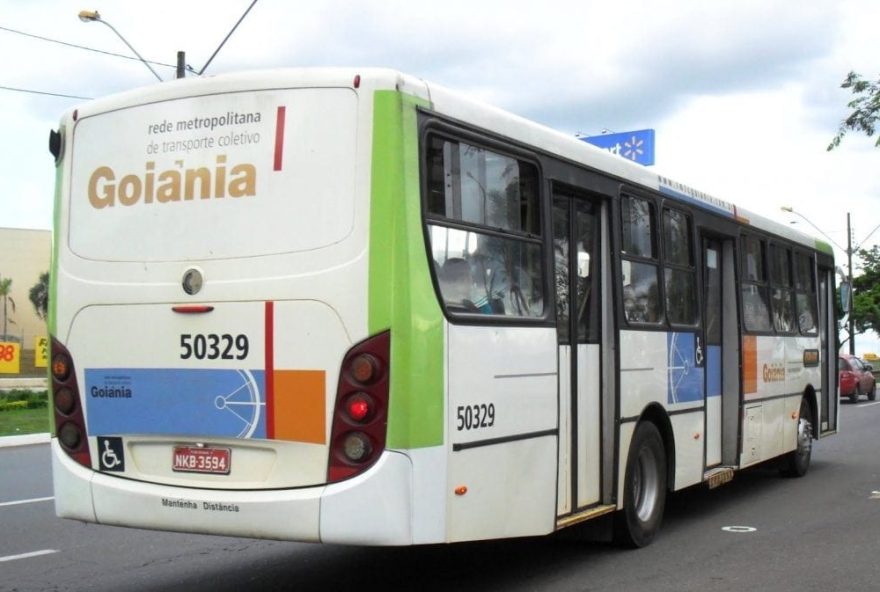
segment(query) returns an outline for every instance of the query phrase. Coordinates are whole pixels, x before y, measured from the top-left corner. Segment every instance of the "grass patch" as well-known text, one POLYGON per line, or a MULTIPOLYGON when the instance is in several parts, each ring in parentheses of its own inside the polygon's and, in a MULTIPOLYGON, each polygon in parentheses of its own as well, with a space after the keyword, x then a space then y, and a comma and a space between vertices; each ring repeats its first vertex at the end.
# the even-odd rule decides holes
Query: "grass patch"
POLYGON ((0 436, 19 435, 37 433, 45 433, 49 431, 49 412, 47 408, 47 391, 37 391, 15 390, 5 393, 0 393, 0 436))

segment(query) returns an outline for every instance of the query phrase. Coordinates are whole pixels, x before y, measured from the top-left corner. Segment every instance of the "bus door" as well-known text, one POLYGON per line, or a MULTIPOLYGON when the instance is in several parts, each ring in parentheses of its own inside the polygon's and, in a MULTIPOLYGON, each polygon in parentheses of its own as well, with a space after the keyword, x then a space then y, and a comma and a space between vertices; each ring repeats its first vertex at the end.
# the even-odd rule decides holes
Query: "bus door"
POLYGON ((600 389, 602 384, 600 335, 601 243, 603 202, 566 188, 554 187, 553 204, 553 238, 558 345, 559 414, 559 448, 558 515, 571 514, 600 500, 601 431, 600 426, 600 389))
POLYGON ((821 367, 820 424, 818 430, 819 434, 833 433, 837 430, 839 406, 836 345, 836 324, 834 310, 836 305, 835 292, 834 271, 830 268, 819 265, 819 305, 818 314, 819 318, 820 356, 821 367))
POLYGON ((738 372, 738 324, 736 299, 734 254, 734 239, 702 235, 703 296, 705 387, 705 466, 710 468, 720 465, 735 465, 737 454, 739 403, 738 372))

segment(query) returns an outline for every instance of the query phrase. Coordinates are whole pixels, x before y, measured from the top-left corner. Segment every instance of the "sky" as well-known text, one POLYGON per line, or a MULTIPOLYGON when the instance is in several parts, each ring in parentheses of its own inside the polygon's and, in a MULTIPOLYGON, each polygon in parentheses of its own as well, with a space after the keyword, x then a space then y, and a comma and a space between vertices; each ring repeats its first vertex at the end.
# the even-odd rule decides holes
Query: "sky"
MULTIPOLYGON (((656 171, 759 214, 833 241, 841 264, 846 264, 847 213, 851 213, 853 245, 868 248, 880 241, 880 175, 880 150, 871 138, 850 132, 836 151, 826 151, 852 96, 839 85, 851 69, 875 81, 880 73, 880 49, 876 34, 880 5, 877 0, 634 0, 619 2, 591 0, 495 1, 341 0, 259 0, 206 70, 206 75, 283 66, 379 66, 393 68, 465 93, 574 136, 651 128, 656 132, 656 171), (781 206, 792 206, 800 215, 783 213, 781 206)), ((158 82, 150 71, 138 61, 28 37, 24 33, 130 57, 132 53, 111 29, 100 23, 83 23, 76 17, 81 9, 96 10, 147 60, 173 65, 180 49, 195 70, 200 70, 253 0, 117 0, 90 5, 61 0, 0 0, 0 86, 92 98, 158 82)), ((0 89, 0 227, 50 229, 54 173, 47 137, 64 111, 84 101, 0 89)), ((857 351, 880 351, 880 342, 873 336, 857 340, 857 351)), ((173 67, 152 65, 164 80, 174 77, 173 67)))

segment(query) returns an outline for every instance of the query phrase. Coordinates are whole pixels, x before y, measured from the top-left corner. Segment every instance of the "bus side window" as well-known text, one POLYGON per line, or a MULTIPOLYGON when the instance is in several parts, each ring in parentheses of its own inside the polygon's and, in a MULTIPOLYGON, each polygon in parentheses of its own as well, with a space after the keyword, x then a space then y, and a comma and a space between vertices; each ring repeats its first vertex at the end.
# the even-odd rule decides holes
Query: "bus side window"
POLYGON ((542 250, 538 170, 533 163, 483 147, 436 135, 429 137, 427 145, 427 183, 426 210, 432 254, 441 297, 447 311, 454 313, 466 312, 509 317, 540 317, 544 316, 542 250), (464 277, 464 266, 469 268, 469 282, 464 277))
POLYGON ((674 209, 664 208, 663 215, 664 265, 665 299, 667 318, 670 323, 684 325, 693 325, 697 323, 699 315, 696 282, 696 270, 694 264, 693 234, 689 215, 674 209))
POLYGON ((791 250, 776 243, 770 246, 771 260, 770 276, 772 289, 771 298, 774 328, 779 332, 786 333, 797 331, 794 306, 794 292, 791 277, 791 250))
POLYGON ((621 214, 622 236, 623 241, 621 262, 624 315, 628 322, 656 324, 662 320, 662 304, 660 298, 658 251, 656 237, 656 214, 654 204, 647 200, 624 195, 622 199, 621 214))
POLYGON ((623 289, 624 303, 624 310, 627 321, 638 323, 657 323, 660 319, 660 308, 658 271, 656 266, 622 260, 624 283, 623 289))
POLYGON ((473 283, 468 262, 464 258, 455 257, 446 260, 438 270, 438 275, 442 297, 448 308, 464 311, 472 310, 475 308, 471 299, 472 295, 473 283))
POLYGON ((449 312, 465 312, 507 316, 538 317, 544 314, 542 283, 541 249, 539 244, 499 236, 448 228, 437 225, 429 225, 429 233, 440 294, 444 304, 449 312))
POLYGON ((813 261, 810 255, 802 253, 797 253, 795 258, 796 262, 796 277, 795 281, 796 289, 796 311, 799 329, 802 334, 812 335, 816 333, 817 304, 815 298, 815 277, 813 271, 813 261))
POLYGON ((770 315, 765 256, 766 245, 764 241, 752 236, 743 236, 743 273, 741 290, 744 322, 747 331, 768 332, 773 330, 770 315))

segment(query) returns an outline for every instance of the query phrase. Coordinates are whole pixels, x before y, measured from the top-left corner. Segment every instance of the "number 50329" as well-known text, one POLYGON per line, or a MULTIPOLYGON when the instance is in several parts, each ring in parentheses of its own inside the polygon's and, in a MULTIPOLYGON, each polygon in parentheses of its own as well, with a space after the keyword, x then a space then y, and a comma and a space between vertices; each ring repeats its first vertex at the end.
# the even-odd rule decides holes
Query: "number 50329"
POLYGON ((240 360, 247 358, 249 351, 249 341, 247 336, 243 334, 236 335, 224 334, 180 334, 180 359, 187 359, 193 358, 201 360, 203 359, 214 360, 218 359, 229 360, 233 359, 240 360))
POLYGON ((495 407, 493 403, 487 404, 476 404, 457 407, 457 431, 487 428, 493 426, 495 421, 495 407))

